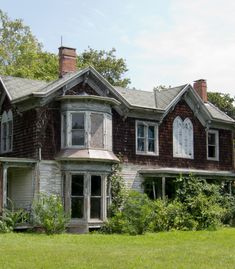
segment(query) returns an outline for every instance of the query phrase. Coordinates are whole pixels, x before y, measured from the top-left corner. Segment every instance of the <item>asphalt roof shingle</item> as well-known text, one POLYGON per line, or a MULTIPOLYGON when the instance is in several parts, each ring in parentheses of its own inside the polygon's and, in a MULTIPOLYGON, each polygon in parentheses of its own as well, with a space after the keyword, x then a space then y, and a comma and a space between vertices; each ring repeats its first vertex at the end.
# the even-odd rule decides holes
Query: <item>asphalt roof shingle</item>
POLYGON ((20 99, 18 98, 24 97, 31 94, 33 92, 45 87, 48 83, 44 81, 34 80, 16 77, 8 76, 1 76, 2 81, 5 87, 10 96, 11 100, 20 99))
MULTIPOLYGON (((64 77, 48 83, 49 82, 27 79, 9 76, 0 76, 0 80, 1 79, 12 101, 37 93, 43 96, 60 87, 61 87, 74 78, 84 74, 85 72, 90 70, 90 68, 85 68, 85 69, 72 73, 65 75, 64 77)), ((167 108, 180 93, 188 85, 186 84, 181 86, 164 89, 159 90, 147 91, 132 89, 128 89, 120 87, 113 87, 114 90, 130 105, 134 107, 147 108, 151 109, 166 110, 167 108)), ((204 104, 211 116, 215 119, 228 122, 235 122, 234 120, 227 115, 212 104, 208 102, 204 104)))

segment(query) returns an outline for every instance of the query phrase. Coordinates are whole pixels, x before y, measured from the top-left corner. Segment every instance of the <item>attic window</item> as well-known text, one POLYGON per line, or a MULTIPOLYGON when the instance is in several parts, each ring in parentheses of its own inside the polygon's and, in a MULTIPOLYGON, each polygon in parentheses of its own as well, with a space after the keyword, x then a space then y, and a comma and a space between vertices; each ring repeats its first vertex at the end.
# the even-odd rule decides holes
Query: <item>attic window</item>
POLYGON ((141 154, 158 155, 158 125, 155 123, 149 122, 137 121, 136 124, 136 154, 141 154))
POLYGON ((188 117, 183 121, 179 116, 177 117, 176 117, 173 123, 173 157, 186 158, 193 159, 194 150, 193 139, 193 126, 191 121, 188 117))
POLYGON ((4 111, 4 112, 1 119, 1 152, 4 153, 12 151, 13 137, 13 117, 12 112, 10 109, 8 112, 4 111))

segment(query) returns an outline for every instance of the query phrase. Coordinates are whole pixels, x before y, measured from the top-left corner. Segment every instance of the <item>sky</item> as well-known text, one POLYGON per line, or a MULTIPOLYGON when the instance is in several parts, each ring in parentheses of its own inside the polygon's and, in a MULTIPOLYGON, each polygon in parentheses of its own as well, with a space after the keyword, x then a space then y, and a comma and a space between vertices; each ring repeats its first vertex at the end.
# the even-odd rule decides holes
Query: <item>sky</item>
POLYGON ((125 59, 129 70, 125 76, 131 79, 131 87, 144 90, 151 90, 157 85, 176 86, 188 83, 192 84, 195 79, 207 79, 208 91, 217 91, 230 94, 235 97, 235 1, 231 0, 135 0, 85 0, 42 0, 38 1, 28 0, 0 0, 0 8, 12 19, 21 18, 31 29, 33 33, 43 45, 46 51, 57 53, 63 36, 63 45, 76 48, 78 54, 88 48, 109 50, 115 47, 117 56, 125 59))

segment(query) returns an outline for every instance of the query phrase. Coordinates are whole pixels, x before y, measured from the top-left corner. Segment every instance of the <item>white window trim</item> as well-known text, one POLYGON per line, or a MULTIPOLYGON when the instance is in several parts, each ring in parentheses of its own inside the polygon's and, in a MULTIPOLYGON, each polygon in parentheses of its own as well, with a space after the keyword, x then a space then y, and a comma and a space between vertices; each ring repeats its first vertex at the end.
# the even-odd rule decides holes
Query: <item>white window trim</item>
POLYGON ((71 148, 82 149, 89 148, 93 149, 110 150, 112 151, 112 146, 110 146, 110 144, 112 145, 112 129, 111 132, 111 136, 110 138, 107 134, 107 129, 108 123, 107 123, 110 119, 112 123, 112 115, 111 115, 107 113, 94 111, 87 111, 81 110, 83 111, 70 111, 62 112, 61 115, 61 148, 71 148), (99 114, 103 116, 103 147, 99 148, 97 147, 93 148, 89 145, 91 145, 91 129, 90 116, 92 113, 99 114), (72 114, 80 114, 84 114, 85 141, 84 145, 72 145, 72 114), (66 140, 65 140, 63 131, 64 121, 63 116, 66 115, 66 122, 67 124, 65 132, 66 132, 66 140), (108 140, 111 139, 111 141, 108 140))
POLYGON ((4 111, 1 118, 1 153, 5 153, 12 152, 13 150, 13 115, 11 110, 7 111, 9 112, 4 111), (6 129, 7 127, 6 134, 6 150, 4 150, 3 135, 3 123, 6 123, 6 129), (11 148, 9 148, 9 122, 12 122, 11 139, 11 148))
POLYGON ((86 221, 89 223, 96 222, 94 223, 106 221, 107 217, 107 195, 106 191, 107 177, 107 173, 97 172, 98 173, 90 172, 78 172, 73 171, 70 173, 69 180, 69 207, 70 213, 72 208, 71 209, 72 203, 71 205, 72 194, 71 196, 72 190, 72 176, 75 175, 82 175, 84 178, 84 183, 83 188, 84 186, 83 193, 84 204, 83 211, 83 218, 71 218, 72 222, 86 221), (93 176, 100 176, 101 178, 101 197, 100 195, 101 203, 101 218, 99 219, 94 218, 90 218, 90 204, 92 196, 91 195, 91 177, 93 176))
POLYGON ((136 132, 135 136, 136 140, 136 155, 147 155, 158 156, 159 154, 159 131, 158 124, 155 122, 144 121, 136 120, 135 132, 136 132), (147 128, 144 129, 145 135, 145 151, 138 151, 138 124, 142 124, 147 127, 150 126, 154 126, 155 138, 154 140, 155 144, 155 150, 154 152, 150 152, 147 150, 148 140, 148 135, 146 134, 146 130, 147 128))
POLYGON ((207 154, 207 160, 219 161, 219 131, 217 130, 208 130, 206 134, 206 138, 207 154), (210 157, 208 156, 209 152, 208 147, 209 146, 208 143, 208 134, 210 133, 215 134, 215 144, 216 142, 215 146, 216 148, 215 153, 216 151, 216 156, 214 157, 210 157))
POLYGON ((176 158, 193 159, 194 159, 194 130, 192 122, 188 117, 184 119, 184 122, 181 118, 181 117, 178 116, 174 119, 173 124, 172 136, 173 142, 173 157, 176 158), (174 122, 179 118, 182 124, 181 130, 182 132, 182 152, 181 154, 177 154, 175 148, 176 146, 174 142, 174 122), (191 124, 192 130, 192 136, 191 147, 192 155, 185 154, 185 147, 184 143, 185 139, 185 127, 184 129, 185 124, 187 121, 191 124))

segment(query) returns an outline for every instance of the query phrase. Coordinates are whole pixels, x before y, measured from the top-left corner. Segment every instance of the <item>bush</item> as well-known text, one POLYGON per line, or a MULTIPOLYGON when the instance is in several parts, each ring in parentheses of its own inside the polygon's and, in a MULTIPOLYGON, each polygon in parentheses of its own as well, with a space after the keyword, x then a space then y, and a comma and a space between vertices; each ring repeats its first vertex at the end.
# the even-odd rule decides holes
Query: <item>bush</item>
POLYGON ((147 230, 151 229, 151 225, 154 214, 153 213, 153 205, 152 201, 148 198, 146 194, 142 194, 134 191, 130 191, 125 200, 123 204, 123 208, 115 213, 115 215, 111 218, 108 221, 103 228, 102 231, 108 233, 128 233, 132 235, 142 234, 146 232, 147 230))
POLYGON ((49 195, 41 193, 38 198, 38 199, 33 202, 32 211, 33 217, 33 221, 35 225, 38 225, 43 228, 46 234, 54 234, 63 233, 66 229, 66 225, 67 225, 69 221, 69 217, 65 214, 61 199, 59 196, 55 195, 49 195))
POLYGON ((19 223, 20 224, 25 223, 29 221, 29 214, 26 210, 22 209, 15 209, 13 203, 9 198, 8 200, 8 208, 4 208, 1 216, 0 217, 0 233, 5 233, 13 231, 19 223))
POLYGON ((226 209, 222 207, 220 202, 222 198, 220 191, 220 187, 217 185, 208 183, 203 179, 198 178, 191 176, 188 178, 183 178, 181 177, 178 181, 177 198, 185 207, 187 213, 197 224, 197 230, 206 229, 215 229, 222 224, 222 221, 226 213, 226 209))

